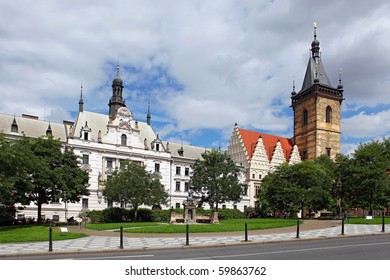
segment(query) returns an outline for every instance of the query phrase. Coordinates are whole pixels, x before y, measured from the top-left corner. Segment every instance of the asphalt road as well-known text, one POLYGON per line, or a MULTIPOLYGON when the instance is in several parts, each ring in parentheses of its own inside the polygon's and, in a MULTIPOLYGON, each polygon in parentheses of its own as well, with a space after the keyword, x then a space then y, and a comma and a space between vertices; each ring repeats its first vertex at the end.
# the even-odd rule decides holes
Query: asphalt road
MULTIPOLYGON (((188 259, 201 260, 310 260, 390 260, 390 234, 370 236, 335 238, 311 240, 301 240, 286 242, 280 242, 259 244, 248 242, 242 245, 230 246, 206 247, 202 248, 189 246, 188 248, 180 249, 147 250, 139 251, 126 251, 118 250, 117 252, 105 253, 98 252, 94 253, 70 254, 43 254, 32 256, 19 256, 17 259, 32 260, 65 259, 90 260, 184 260, 188 259)), ((8 258, 0 257, 0 259, 16 259, 11 257, 8 258)))

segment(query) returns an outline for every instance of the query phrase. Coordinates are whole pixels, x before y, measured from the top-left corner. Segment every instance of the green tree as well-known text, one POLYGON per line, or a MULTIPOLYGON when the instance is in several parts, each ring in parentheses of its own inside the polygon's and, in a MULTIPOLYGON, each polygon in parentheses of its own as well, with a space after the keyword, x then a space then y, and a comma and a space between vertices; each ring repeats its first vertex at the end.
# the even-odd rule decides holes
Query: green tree
POLYGON ((206 151, 203 155, 203 159, 197 159, 193 165, 193 172, 190 183, 193 191, 196 193, 201 195, 202 201, 208 203, 212 209, 216 209, 217 212, 219 204, 229 201, 236 202, 240 202, 243 191, 246 186, 238 182, 239 169, 235 163, 226 153, 222 153, 216 150, 212 150, 210 151, 206 151))
POLYGON ((262 186, 263 191, 259 193, 265 197, 259 199, 265 199, 274 211, 293 213, 306 209, 310 212, 328 208, 332 201, 331 189, 333 179, 329 171, 323 165, 324 161, 320 159, 321 164, 313 161, 304 161, 295 165, 284 164, 280 165, 274 172, 268 174, 263 180, 262 186))
MULTIPOLYGON (((85 171, 79 168, 79 163, 78 158, 70 149, 65 149, 65 150, 61 157, 61 173, 58 182, 58 191, 57 198, 59 198, 66 204, 70 203, 79 202, 81 196, 88 196, 90 193, 87 186, 89 179, 89 174, 85 171)), ((67 219, 67 207, 65 217, 67 219)))
POLYGON ((114 171, 107 181, 103 194, 105 196, 112 201, 121 203, 121 205, 130 204, 134 210, 134 220, 137 221, 137 213, 139 206, 144 205, 152 206, 162 204, 166 205, 167 201, 168 195, 165 191, 164 187, 161 183, 159 174, 147 172, 144 166, 130 161, 131 162, 126 162, 124 169, 114 171))
POLYGON ((286 213, 295 213, 299 211, 300 207, 298 199, 301 195, 302 190, 296 181, 294 170, 292 166, 286 163, 281 165, 277 167, 275 171, 265 176, 262 182, 261 190, 258 195, 259 202, 261 203, 260 208, 264 204, 270 207, 275 215, 275 212, 286 213))
POLYGON ((352 207, 368 209, 372 215, 373 210, 379 209, 383 210, 384 208, 388 207, 390 194, 389 176, 386 173, 389 166, 390 159, 390 155, 388 139, 383 141, 373 141, 369 143, 360 144, 349 164, 348 174, 349 178, 349 184, 343 185, 344 191, 344 200, 352 207))

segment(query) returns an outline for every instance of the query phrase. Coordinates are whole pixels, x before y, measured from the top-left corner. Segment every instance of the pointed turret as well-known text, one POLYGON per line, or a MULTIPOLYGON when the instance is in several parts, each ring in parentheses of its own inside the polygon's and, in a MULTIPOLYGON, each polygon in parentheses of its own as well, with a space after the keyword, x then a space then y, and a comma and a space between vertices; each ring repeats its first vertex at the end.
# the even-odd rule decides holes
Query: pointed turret
POLYGON ((83 92, 82 93, 83 89, 83 86, 81 82, 81 90, 80 94, 79 107, 79 112, 83 112, 83 104, 84 106, 83 98, 83 94, 82 96, 83 92))
POLYGON ((120 107, 126 107, 125 103, 122 96, 123 88, 123 82, 119 75, 120 70, 120 66, 118 64, 117 69, 117 76, 113 79, 112 88, 112 95, 109 102, 109 117, 111 121, 115 119, 117 111, 120 107))
POLYGON ((151 120, 150 107, 150 102, 148 102, 148 108, 147 119, 147 123, 150 127, 151 124, 151 120))

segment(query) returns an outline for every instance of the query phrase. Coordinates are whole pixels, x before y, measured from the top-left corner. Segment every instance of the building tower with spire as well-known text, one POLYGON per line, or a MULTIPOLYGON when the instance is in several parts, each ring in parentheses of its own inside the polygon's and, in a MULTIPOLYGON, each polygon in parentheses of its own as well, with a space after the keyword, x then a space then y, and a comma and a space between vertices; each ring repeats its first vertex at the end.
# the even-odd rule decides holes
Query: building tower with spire
POLYGON ((112 88, 112 95, 109 101, 109 117, 110 121, 114 120, 117 112, 120 107, 126 107, 122 94, 123 90, 123 80, 119 77, 120 68, 118 64, 117 69, 117 76, 113 79, 112 88))
POLYGON ((299 150, 302 159, 314 159, 323 154, 325 154, 334 159, 336 154, 340 153, 341 131, 341 114, 340 109, 343 98, 343 87, 341 83, 341 73, 338 88, 332 86, 325 72, 320 53, 320 44, 317 39, 316 28, 316 23, 314 23, 314 39, 311 44, 311 53, 305 75, 301 90, 297 94, 295 90, 295 82, 294 82, 291 97, 294 114, 294 135, 293 139, 299 150))

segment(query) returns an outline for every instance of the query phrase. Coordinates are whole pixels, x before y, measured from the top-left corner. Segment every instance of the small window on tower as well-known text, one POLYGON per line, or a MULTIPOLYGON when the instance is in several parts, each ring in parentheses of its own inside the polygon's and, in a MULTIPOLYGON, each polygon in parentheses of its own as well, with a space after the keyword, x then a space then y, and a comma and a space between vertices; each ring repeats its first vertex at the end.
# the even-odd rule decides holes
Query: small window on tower
POLYGON ((88 140, 88 136, 89 136, 88 132, 84 132, 84 140, 88 140))
POLYGON ((329 157, 331 157, 331 148, 326 148, 326 155, 329 157))
POLYGON ((308 111, 305 109, 304 108, 303 115, 303 125, 307 125, 308 123, 308 111))
POLYGON ((331 123, 332 121, 332 110, 330 106, 327 106, 326 111, 326 121, 327 123, 331 123))

